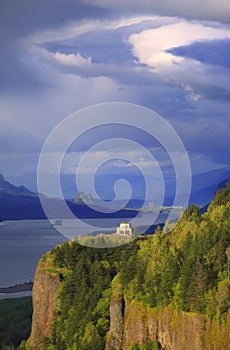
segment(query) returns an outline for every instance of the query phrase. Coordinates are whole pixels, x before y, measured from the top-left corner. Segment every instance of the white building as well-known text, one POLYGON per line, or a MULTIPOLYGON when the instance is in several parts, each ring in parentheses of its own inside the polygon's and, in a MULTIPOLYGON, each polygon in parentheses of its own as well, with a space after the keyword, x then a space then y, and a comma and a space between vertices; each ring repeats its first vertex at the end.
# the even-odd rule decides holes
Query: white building
POLYGON ((116 233, 120 235, 131 235, 133 234, 133 230, 130 223, 126 222, 121 222, 120 227, 116 229, 116 233))

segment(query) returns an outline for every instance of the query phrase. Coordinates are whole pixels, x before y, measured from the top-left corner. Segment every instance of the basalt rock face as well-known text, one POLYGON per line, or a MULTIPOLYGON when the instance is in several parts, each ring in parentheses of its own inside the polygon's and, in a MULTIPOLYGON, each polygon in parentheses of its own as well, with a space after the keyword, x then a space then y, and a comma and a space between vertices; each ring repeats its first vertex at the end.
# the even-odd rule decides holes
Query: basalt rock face
MULTIPOLYGON (((205 316, 200 314, 188 313, 176 310, 169 306, 161 310, 142 304, 135 300, 129 301, 124 298, 119 287, 114 292, 111 298, 110 305, 110 329, 108 333, 105 350, 129 350, 132 344, 144 345, 149 342, 157 340, 163 350, 230 350, 230 346, 229 342, 230 332, 229 328, 226 324, 222 324, 205 316)), ((59 275, 49 270, 45 269, 40 261, 36 272, 33 290, 33 303, 34 307, 31 334, 28 343, 28 349, 33 350, 46 350, 44 343, 44 339, 51 336, 52 330, 56 315, 56 293, 60 287, 59 275)), ((227 318, 230 322, 230 311, 227 318)))
POLYGON ((216 321, 208 319, 205 315, 192 314, 178 311, 168 307, 162 310, 152 309, 146 305, 145 306, 135 301, 125 303, 123 320, 121 319, 122 309, 118 310, 122 305, 120 300, 116 300, 112 298, 110 310, 111 324, 109 333, 107 339, 106 350, 128 350, 132 344, 137 344, 141 345, 157 340, 164 350, 230 350, 229 340, 229 330, 226 325, 222 325, 216 321))
POLYGON ((106 349, 104 350, 120 350, 122 349, 124 325, 124 302, 123 297, 119 289, 117 289, 115 293, 113 293, 110 303, 110 330, 107 339, 106 345, 106 349))
POLYGON ((132 344, 145 344, 149 340, 156 340, 158 337, 158 321, 155 313, 150 314, 148 308, 143 306, 141 308, 138 303, 134 302, 130 303, 121 299, 123 298, 120 295, 120 299, 112 297, 110 307, 110 329, 108 335, 107 334, 106 350, 128 350, 132 344))
POLYGON ((31 334, 29 340, 29 349, 34 350, 46 350, 43 346, 43 338, 51 336, 52 327, 56 314, 56 300, 55 295, 60 286, 59 276, 55 274, 49 272, 43 268, 42 269, 41 263, 39 263, 36 271, 34 283, 32 296, 33 302, 33 313, 31 334))

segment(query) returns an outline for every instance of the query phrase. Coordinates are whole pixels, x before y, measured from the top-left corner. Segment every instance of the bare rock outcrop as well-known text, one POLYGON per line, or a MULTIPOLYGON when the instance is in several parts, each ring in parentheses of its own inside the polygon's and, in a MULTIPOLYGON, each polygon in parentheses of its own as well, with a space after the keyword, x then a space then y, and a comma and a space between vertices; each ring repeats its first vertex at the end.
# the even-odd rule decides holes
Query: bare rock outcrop
POLYGON ((106 349, 104 350, 122 350, 123 337, 124 321, 124 302, 122 294, 119 286, 118 286, 112 296, 110 303, 110 330, 107 336, 106 349))
POLYGON ((152 341, 158 341, 161 346, 164 350, 230 350, 230 329, 226 324, 222 324, 215 320, 210 319, 204 315, 188 313, 176 310, 169 306, 161 310, 151 308, 147 305, 144 305, 134 300, 130 302, 126 301, 124 308, 124 318, 117 323, 115 328, 113 318, 116 319, 118 314, 123 314, 118 309, 119 303, 114 304, 114 299, 112 299, 110 312, 111 324, 106 346, 106 350, 128 350, 132 344, 137 344, 142 345, 152 341), (120 336, 120 344, 118 341, 120 336))
POLYGON ((35 277, 32 296, 33 302, 33 313, 31 334, 28 342, 30 350, 43 350, 42 344, 45 337, 50 337, 52 330, 52 326, 55 319, 56 307, 56 300, 55 295, 60 286, 60 282, 59 275, 51 272, 46 269, 42 267, 42 263, 39 261, 36 272, 35 277))
MULTIPOLYGON (((230 327, 225 323, 221 323, 216 320, 212 320, 204 315, 180 311, 170 306, 163 309, 152 308, 148 305, 140 303, 136 300, 131 301, 124 297, 122 293, 122 287, 118 282, 115 286, 113 281, 113 293, 110 303, 110 329, 107 335, 106 345, 105 350, 129 350, 132 344, 136 344, 143 345, 152 341, 158 341, 163 350, 230 350, 230 327)), ((57 307, 56 294, 61 285, 59 272, 51 269, 52 263, 49 261, 44 265, 44 259, 39 262, 35 276, 33 291, 33 314, 31 335, 27 343, 27 348, 31 350, 45 350, 44 339, 49 338, 52 334, 52 329, 56 316, 57 307)), ((227 316, 227 320, 230 320, 230 310, 227 316)))

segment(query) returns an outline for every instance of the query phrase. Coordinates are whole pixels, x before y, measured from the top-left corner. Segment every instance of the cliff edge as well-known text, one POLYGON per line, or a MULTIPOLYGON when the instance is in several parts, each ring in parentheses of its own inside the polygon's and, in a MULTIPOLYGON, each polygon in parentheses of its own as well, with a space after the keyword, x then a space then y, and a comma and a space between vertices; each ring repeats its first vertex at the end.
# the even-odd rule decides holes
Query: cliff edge
POLYGON ((123 246, 105 249, 85 247, 75 242, 66 242, 46 254, 40 261, 36 273, 33 292, 34 313, 31 336, 27 344, 30 350, 54 350, 61 349, 76 350, 145 350, 149 349, 178 350, 230 350, 230 239, 229 235, 230 221, 230 186, 217 192, 206 213, 200 214, 200 207, 192 206, 187 209, 173 230, 157 229, 153 235, 137 239, 123 246))
POLYGON ((56 293, 60 286, 60 281, 59 274, 45 267, 44 260, 44 256, 38 264, 35 276, 32 295, 33 305, 33 312, 31 334, 28 342, 30 350, 39 350, 43 349, 43 340, 51 335, 52 327, 56 314, 56 293))

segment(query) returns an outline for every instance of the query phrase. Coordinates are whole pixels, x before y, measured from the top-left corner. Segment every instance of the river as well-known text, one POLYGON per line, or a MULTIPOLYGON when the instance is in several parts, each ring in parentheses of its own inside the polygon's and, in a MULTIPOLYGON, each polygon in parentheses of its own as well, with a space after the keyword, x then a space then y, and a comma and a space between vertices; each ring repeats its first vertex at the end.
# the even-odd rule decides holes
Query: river
MULTIPOLYGON (((4 287, 11 286, 17 283, 23 283, 34 279, 35 272, 37 263, 43 254, 66 240, 48 220, 24 220, 20 221, 7 221, 0 224, 0 287, 4 287)), ((101 229, 99 227, 107 226, 105 224, 105 220, 99 219, 92 219, 87 222, 95 225, 95 229, 85 229, 83 223, 79 221, 78 226, 74 225, 74 230, 80 234, 88 234, 101 229)), ((140 225, 147 225, 151 224, 151 214, 144 214, 138 221, 140 225)), ((117 218, 115 219, 106 219, 110 221, 109 226, 118 226, 122 219, 117 218)), ((162 222, 166 218, 160 217, 157 222, 162 222)), ((106 231, 106 227, 102 230, 106 231)))

